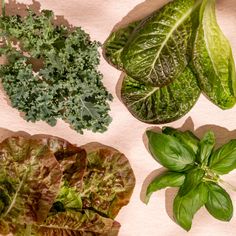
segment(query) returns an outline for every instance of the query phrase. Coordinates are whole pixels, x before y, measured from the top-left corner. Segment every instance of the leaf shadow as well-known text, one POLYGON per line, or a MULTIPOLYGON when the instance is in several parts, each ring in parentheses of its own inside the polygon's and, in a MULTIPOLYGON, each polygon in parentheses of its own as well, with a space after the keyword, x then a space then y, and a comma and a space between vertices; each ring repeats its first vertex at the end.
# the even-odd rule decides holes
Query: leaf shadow
POLYGON ((160 1, 152 0, 147 0, 137 5, 131 10, 130 9, 129 13, 125 16, 113 27, 112 32, 116 31, 118 29, 122 28, 126 26, 130 23, 144 18, 152 13, 158 9, 159 9, 169 1, 167 0, 158 0, 160 1))
MULTIPOLYGON (((14 15, 18 15, 22 17, 25 17, 27 14, 27 9, 29 9, 33 11, 36 15, 39 15, 43 9, 41 9, 41 5, 40 1, 32 0, 32 3, 30 4, 20 3, 15 0, 9 0, 6 4, 5 6, 6 10, 6 15, 10 15, 10 16, 14 15)), ((75 28, 69 23, 70 22, 63 17, 65 16, 60 15, 56 15, 53 17, 55 17, 53 21, 56 25, 63 25, 69 28, 75 28)))
MULTIPOLYGON (((207 124, 196 129, 194 128, 194 124, 192 119, 193 118, 189 117, 182 126, 178 128, 179 130, 184 131, 189 130, 194 133, 197 137, 201 139, 206 132, 210 130, 214 132, 216 138, 216 142, 215 149, 216 149, 226 143, 233 139, 236 139, 236 129, 232 130, 228 130, 227 128, 215 125, 209 124, 207 124)), ((178 188, 167 188, 165 191, 165 205, 166 211, 169 217, 175 222, 173 215, 173 202, 178 190, 178 188)), ((151 172, 145 179, 142 186, 141 191, 140 197, 141 201, 145 203, 145 193, 147 189, 148 186, 153 179, 162 173, 165 168, 162 167, 151 172)), ((143 142, 145 147, 150 154, 150 152, 148 148, 148 140, 146 135, 144 132, 143 138, 143 142)), ((161 128, 157 126, 154 126, 149 128, 146 130, 151 130, 157 132, 161 132, 161 128)))

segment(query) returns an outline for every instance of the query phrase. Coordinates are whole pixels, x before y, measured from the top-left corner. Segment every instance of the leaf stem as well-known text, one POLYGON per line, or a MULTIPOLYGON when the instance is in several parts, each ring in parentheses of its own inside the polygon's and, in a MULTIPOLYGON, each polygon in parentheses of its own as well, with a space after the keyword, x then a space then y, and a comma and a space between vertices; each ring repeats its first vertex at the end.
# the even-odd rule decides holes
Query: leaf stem
POLYGON ((202 179, 206 181, 218 183, 218 180, 210 178, 205 177, 202 179))
POLYGON ((226 187, 230 188, 231 190, 236 192, 236 187, 225 181, 221 179, 219 179, 220 184, 221 183, 226 187))

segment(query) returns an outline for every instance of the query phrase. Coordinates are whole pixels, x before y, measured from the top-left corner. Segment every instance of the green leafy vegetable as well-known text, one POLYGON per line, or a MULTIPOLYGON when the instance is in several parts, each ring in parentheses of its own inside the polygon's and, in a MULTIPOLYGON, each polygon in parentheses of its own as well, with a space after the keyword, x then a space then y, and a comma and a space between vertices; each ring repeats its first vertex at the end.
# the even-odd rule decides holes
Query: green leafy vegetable
POLYGON ((199 150, 198 159, 199 163, 207 164, 208 162, 208 160, 212 152, 215 145, 215 137, 213 132, 211 131, 210 131, 206 133, 201 141, 200 140, 199 146, 199 150))
POLYGON ((121 58, 123 62, 125 71, 128 75, 137 80, 151 85, 160 87, 169 83, 180 76, 187 65, 189 60, 188 56, 189 40, 191 38, 192 24, 191 16, 194 10, 200 5, 201 1, 189 0, 176 0, 167 4, 161 9, 155 13, 147 20, 138 26, 131 36, 131 38, 127 43, 122 51, 121 58))
POLYGON ((189 193, 190 191, 198 186, 202 180, 205 174, 205 171, 199 168, 195 168, 191 170, 186 174, 184 183, 183 184, 180 189, 179 194, 181 196, 183 196, 189 193))
POLYGON ((186 131, 182 132, 170 127, 163 127, 162 130, 163 133, 169 135, 176 137, 185 147, 189 149, 196 155, 198 151, 199 146, 198 148, 199 142, 200 140, 190 131, 186 131))
POLYGON ((147 135, 149 140, 149 148, 154 158, 159 162, 165 167, 173 171, 182 171, 187 169, 193 165, 194 163, 195 157, 193 153, 192 153, 187 149, 179 142, 177 138, 171 136, 150 131, 147 131, 147 135))
POLYGON ((212 154, 209 160, 209 165, 212 170, 218 174, 226 174, 235 169, 236 167, 236 140, 231 140, 231 141, 219 148, 212 154))
POLYGON ((186 114, 190 110, 197 100, 200 94, 200 90, 197 83, 197 80, 190 68, 187 67, 180 77, 175 80, 174 82, 169 85, 160 88, 151 86, 133 79, 127 75, 122 82, 121 96, 124 103, 133 115, 140 120, 149 123, 163 123, 170 122, 179 118, 186 114))
POLYGON ((200 13, 200 23, 196 37, 194 45, 193 56, 193 64, 199 80, 199 83, 203 92, 217 105, 223 109, 227 109, 233 107, 236 102, 236 79, 235 66, 229 41, 225 37, 219 27, 216 20, 215 11, 215 0, 203 0, 200 13))
POLYGON ((194 189, 186 195, 184 196, 177 195, 174 201, 173 208, 174 216, 176 220, 177 223, 183 228, 188 231, 191 229, 192 221, 193 218, 196 212, 206 203, 208 194, 207 188, 204 183, 200 183, 198 187, 194 189))
POLYGON ((80 193, 79 193, 75 187, 74 188, 69 185, 68 183, 64 183, 61 187, 57 196, 57 197, 53 206, 55 210, 56 205, 61 204, 61 207, 63 204, 63 210, 70 209, 81 210, 82 208, 82 201, 80 193))
POLYGON ((11 234, 18 236, 23 236, 27 235, 36 236, 52 235, 65 236, 77 235, 86 236, 117 236, 120 228, 120 224, 114 220, 120 209, 129 202, 135 183, 135 178, 127 158, 119 152, 108 147, 98 148, 92 151, 89 144, 86 153, 85 149, 74 146, 65 140, 54 137, 49 137, 45 136, 41 137, 37 136, 32 138, 14 137, 8 138, 0 144, 0 234, 6 235, 11 234))
POLYGON ((152 13, 145 18, 131 23, 125 27, 112 32, 110 36, 104 44, 104 55, 108 62, 117 68, 125 72, 121 90, 121 97, 128 110, 138 119, 144 122, 149 123, 160 124, 170 122, 178 119, 187 113, 193 106, 197 100, 202 90, 215 104, 224 109, 232 108, 236 101, 236 75, 233 57, 229 43, 220 30, 215 18, 215 0, 173 0, 160 9, 152 13), (223 56, 221 56, 221 51, 224 51, 223 56))
POLYGON ((156 177, 148 186, 146 193, 146 197, 145 202, 148 203, 152 193, 158 190, 168 187, 179 187, 183 184, 185 179, 185 175, 182 173, 172 172, 168 171, 161 175, 156 177))
POLYGON ((208 199, 206 203, 206 207, 209 213, 214 217, 222 221, 230 221, 233 215, 233 206, 232 201, 228 193, 221 187, 217 184, 211 182, 207 183, 209 195, 208 193, 208 199))
POLYGON ((168 169, 165 173, 154 178, 148 186, 146 192, 145 203, 148 203, 151 195, 156 191, 169 187, 179 187, 178 193, 174 201, 173 208, 175 220, 182 228, 188 231, 191 229, 193 219, 195 214, 204 204, 210 214, 217 219, 224 221, 228 221, 232 218, 233 210, 232 200, 228 194, 219 184, 225 182, 220 178, 219 174, 225 174, 236 168, 235 161, 236 154, 234 150, 236 146, 236 140, 232 140, 215 151, 213 150, 215 143, 215 134, 211 131, 206 132, 200 141, 191 131, 180 131, 170 127, 163 127, 162 134, 149 130, 146 133, 148 137, 149 149, 154 159, 168 169))
POLYGON ((132 33, 136 27, 140 22, 138 21, 136 22, 134 22, 123 28, 119 29, 111 34, 110 36, 104 44, 106 49, 104 53, 109 62, 119 69, 122 69, 123 67, 123 63, 121 59, 121 52, 123 51, 125 44, 126 46, 127 41, 132 33))
POLYGON ((106 90, 102 83, 102 74, 98 71, 99 57, 98 47, 101 45, 97 42, 91 41, 88 34, 78 27, 72 30, 64 26, 55 26, 53 23, 54 16, 52 12, 45 10, 38 16, 29 10, 28 14, 24 19, 17 16, 0 16, 0 28, 4 43, 0 49, 0 54, 7 57, 8 63, 0 66, 0 74, 2 83, 5 90, 11 101, 12 106, 25 113, 25 120, 34 122, 42 120, 53 126, 56 124, 58 117, 67 122, 77 131, 82 133, 83 129, 102 132, 106 130, 108 125, 111 121, 108 111, 110 110, 108 102, 113 98, 106 90), (13 42, 17 42, 20 47, 15 47, 13 42))

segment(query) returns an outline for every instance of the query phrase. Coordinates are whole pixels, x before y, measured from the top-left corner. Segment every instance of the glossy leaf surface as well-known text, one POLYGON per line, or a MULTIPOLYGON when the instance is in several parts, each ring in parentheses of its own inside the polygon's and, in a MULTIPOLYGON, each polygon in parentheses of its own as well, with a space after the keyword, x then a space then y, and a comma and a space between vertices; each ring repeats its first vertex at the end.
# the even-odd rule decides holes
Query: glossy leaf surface
POLYGON ((189 0, 175 0, 167 4, 150 17, 149 19, 135 29, 135 31, 131 36, 128 42, 123 49, 121 57, 125 71, 129 76, 141 82, 157 87, 161 87, 168 84, 181 75, 190 60, 189 51, 190 41, 192 34, 193 25, 192 16, 194 11, 198 9, 201 1, 189 0))
POLYGON ((203 0, 200 13, 200 23, 195 41, 194 47, 193 58, 193 64, 198 77, 201 88, 207 97, 214 103, 218 106, 223 109, 228 109, 234 106, 236 102, 236 79, 235 66, 231 48, 230 43, 224 35, 216 21, 215 8, 215 0, 203 0))
POLYGON ((201 140, 199 144, 199 152, 197 156, 197 160, 199 163, 208 164, 208 161, 210 156, 213 151, 215 144, 215 136, 213 132, 212 131, 208 131, 201 140))
POLYGON ((193 107, 197 100, 200 94, 200 90, 197 83, 197 80, 190 68, 187 67, 180 77, 175 80, 174 82, 167 86, 161 87, 163 88, 149 86, 136 80, 135 80, 128 76, 125 77, 122 84, 121 94, 122 100, 132 114, 138 119, 142 121, 147 123, 160 124, 170 122, 176 120, 184 115, 193 107))
POLYGON ((162 130, 163 133, 169 135, 176 137, 184 146, 192 151, 196 155, 198 152, 199 138, 194 135, 191 131, 185 131, 183 132, 178 130, 171 127, 163 127, 162 130))
POLYGON ((158 176, 154 179, 152 181, 148 186, 146 192, 146 196, 145 201, 147 204, 149 200, 152 193, 164 188, 169 187, 180 187, 184 182, 185 178, 185 174, 183 173, 172 172, 168 171, 158 176))
POLYGON ((205 204, 207 200, 208 192, 206 185, 202 182, 198 187, 194 189, 186 195, 181 197, 178 193, 174 201, 173 209, 174 215, 176 221, 181 227, 187 231, 189 231, 190 230, 192 225, 192 221, 196 212, 205 204))
POLYGON ((159 162, 165 167, 172 171, 182 171, 189 168, 190 167, 194 164, 195 157, 194 153, 189 151, 188 149, 183 146, 179 140, 174 137, 168 135, 157 133, 152 131, 148 131, 145 133, 147 133, 149 144, 149 149, 155 159, 159 162))
POLYGON ((205 206, 210 214, 217 219, 223 221, 230 221, 233 215, 233 206, 232 201, 228 193, 221 187, 217 184, 208 182, 210 183, 207 184, 209 193, 208 195, 208 199, 205 206))
POLYGON ((231 141, 217 149, 211 156, 209 162, 209 166, 211 169, 212 170, 218 174, 222 175, 228 173, 236 168, 236 140, 231 140, 231 141))

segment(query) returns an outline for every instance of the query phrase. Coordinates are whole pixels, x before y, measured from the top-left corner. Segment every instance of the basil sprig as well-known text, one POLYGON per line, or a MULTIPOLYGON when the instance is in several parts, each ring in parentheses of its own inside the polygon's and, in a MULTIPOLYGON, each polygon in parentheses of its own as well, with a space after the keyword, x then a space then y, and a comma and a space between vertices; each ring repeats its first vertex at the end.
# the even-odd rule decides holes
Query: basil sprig
POLYGON ((232 140, 218 149, 214 151, 215 141, 215 136, 212 131, 208 131, 200 141, 192 132, 188 131, 182 132, 170 127, 164 127, 161 134, 150 130, 146 132, 149 143, 149 149, 154 159, 167 169, 166 172, 156 177, 149 185, 146 192, 146 202, 147 204, 153 192, 169 187, 180 187, 173 204, 173 211, 175 220, 181 227, 187 231, 191 229, 193 219, 195 214, 201 207, 205 206, 209 213, 218 220, 225 221, 230 221, 233 214, 233 208, 232 201, 229 195, 218 183, 223 182, 219 176, 228 173, 236 168, 236 140, 232 140))

